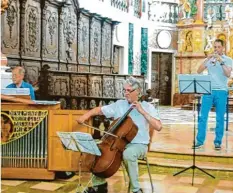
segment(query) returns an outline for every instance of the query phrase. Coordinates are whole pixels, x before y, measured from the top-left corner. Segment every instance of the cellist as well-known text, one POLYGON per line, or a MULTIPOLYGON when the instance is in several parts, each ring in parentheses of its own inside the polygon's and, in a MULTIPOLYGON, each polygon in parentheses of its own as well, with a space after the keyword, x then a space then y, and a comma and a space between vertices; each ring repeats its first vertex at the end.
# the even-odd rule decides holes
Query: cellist
MULTIPOLYGON (((159 116, 158 112, 153 105, 145 101, 141 102, 137 102, 141 94, 141 87, 139 81, 133 77, 129 77, 124 84, 124 91, 125 100, 119 100, 112 104, 101 107, 97 107, 91 110, 79 118, 77 121, 81 124, 93 116, 99 115, 103 115, 108 118, 112 118, 116 119, 124 115, 127 110, 133 105, 134 108, 129 115, 134 123, 138 128, 138 132, 136 136, 126 147, 123 153, 123 160, 129 175, 131 187, 131 191, 134 193, 142 193, 142 189, 140 187, 139 180, 138 165, 137 160, 142 157, 147 153, 148 149, 148 145, 150 140, 149 131, 149 127, 158 131, 162 130, 162 125, 159 116)), ((89 187, 85 192, 92 193, 108 193, 107 184, 106 179, 95 176, 92 179, 93 187, 89 187)))

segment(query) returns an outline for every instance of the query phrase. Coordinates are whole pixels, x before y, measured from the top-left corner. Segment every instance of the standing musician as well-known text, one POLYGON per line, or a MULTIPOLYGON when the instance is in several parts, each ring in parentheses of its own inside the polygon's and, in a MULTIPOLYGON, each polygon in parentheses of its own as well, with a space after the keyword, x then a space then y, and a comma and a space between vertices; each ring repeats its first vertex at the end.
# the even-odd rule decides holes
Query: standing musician
MULTIPOLYGON (((103 115, 109 118, 114 118, 114 120, 124 115, 131 106, 135 107, 134 108, 129 115, 134 123, 138 128, 138 132, 134 139, 128 144, 123 152, 123 159, 127 170, 129 175, 131 187, 132 192, 137 193, 142 193, 142 189, 140 188, 139 179, 138 166, 137 159, 144 157, 147 152, 150 139, 149 132, 149 127, 158 131, 160 131, 162 128, 161 122, 157 111, 154 106, 145 101, 141 102, 138 102, 139 97, 141 94, 141 87, 139 81, 133 77, 130 77, 125 81, 123 93, 124 91, 125 100, 119 100, 112 104, 105 106, 101 107, 97 107, 91 110, 79 118, 77 121, 81 124, 93 116, 99 115, 103 115)), ((92 193, 108 193, 106 179, 94 176, 92 182, 94 187, 89 187, 85 192, 92 193)))
POLYGON ((198 73, 202 73, 206 68, 208 71, 208 73, 211 77, 211 81, 212 93, 209 95, 203 95, 202 99, 202 103, 201 107, 200 116, 198 120, 198 132, 196 138, 197 142, 193 148, 197 149, 202 147, 204 143, 206 137, 206 133, 208 114, 213 104, 216 108, 216 117, 215 140, 214 139, 215 150, 221 150, 221 145, 224 132, 224 115, 226 110, 227 98, 228 92, 227 81, 231 74, 232 68, 232 59, 223 54, 224 42, 220 39, 216 39, 214 43, 214 54, 209 55, 202 65, 200 65, 197 71, 198 73))

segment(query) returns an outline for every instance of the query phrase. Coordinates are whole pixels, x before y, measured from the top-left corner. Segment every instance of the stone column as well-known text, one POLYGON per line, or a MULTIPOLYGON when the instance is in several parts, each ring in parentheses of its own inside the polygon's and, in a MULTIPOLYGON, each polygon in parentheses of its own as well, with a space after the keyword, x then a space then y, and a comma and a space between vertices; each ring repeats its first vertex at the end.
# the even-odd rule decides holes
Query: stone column
POLYGON ((204 14, 203 15, 204 9, 204 0, 198 0, 197 3, 198 12, 197 10, 196 20, 195 23, 199 24, 203 24, 203 20, 204 14))

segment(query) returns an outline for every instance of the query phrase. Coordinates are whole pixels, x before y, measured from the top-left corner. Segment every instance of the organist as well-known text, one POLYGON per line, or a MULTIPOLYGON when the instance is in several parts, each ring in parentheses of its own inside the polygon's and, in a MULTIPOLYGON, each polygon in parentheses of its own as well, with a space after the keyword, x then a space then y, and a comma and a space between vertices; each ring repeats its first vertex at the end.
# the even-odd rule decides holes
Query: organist
POLYGON ((13 83, 8 85, 6 88, 28 88, 30 92, 30 96, 31 100, 35 100, 35 94, 34 89, 32 85, 23 81, 25 74, 25 69, 22 67, 17 66, 17 67, 14 68, 12 72, 12 79, 13 83))

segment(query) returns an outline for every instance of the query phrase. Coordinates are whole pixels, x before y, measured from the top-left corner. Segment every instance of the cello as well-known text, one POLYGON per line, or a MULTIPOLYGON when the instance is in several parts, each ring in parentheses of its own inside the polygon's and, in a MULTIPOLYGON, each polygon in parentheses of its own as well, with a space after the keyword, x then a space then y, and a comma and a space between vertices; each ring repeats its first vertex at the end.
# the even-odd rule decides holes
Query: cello
MULTIPOLYGON (((84 162, 89 170, 96 176, 103 178, 107 178, 110 177, 116 173, 121 165, 121 163, 123 159, 123 152, 127 144, 131 142, 137 134, 138 130, 137 126, 133 123, 132 119, 128 116, 129 114, 134 108, 132 105, 128 110, 122 117, 115 120, 110 126, 110 128, 102 138, 101 141, 102 141, 98 146, 102 154, 101 156, 97 156, 89 154, 85 154, 84 162)), ((87 126, 89 125, 84 124, 87 126)))

